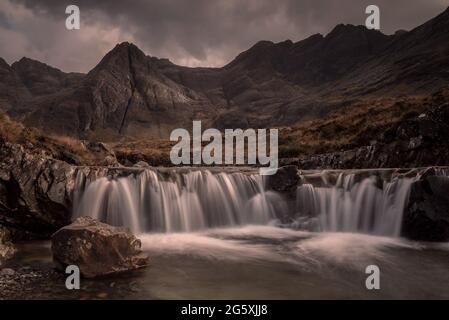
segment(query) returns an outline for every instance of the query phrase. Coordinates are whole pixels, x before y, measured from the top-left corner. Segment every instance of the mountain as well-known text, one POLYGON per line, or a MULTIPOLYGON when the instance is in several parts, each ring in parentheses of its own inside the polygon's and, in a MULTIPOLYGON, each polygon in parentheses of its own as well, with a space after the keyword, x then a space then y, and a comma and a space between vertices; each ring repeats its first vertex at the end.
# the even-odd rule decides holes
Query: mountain
POLYGON ((8 111, 19 105, 23 102, 31 99, 31 95, 27 88, 24 85, 21 80, 15 72, 6 62, 6 61, 0 58, 0 110, 4 111, 8 111))
POLYGON ((222 68, 190 68, 176 65, 165 59, 148 56, 133 44, 125 42, 115 46, 89 74, 66 73, 26 57, 10 66, 0 59, 0 108, 29 125, 49 131, 85 138, 120 139, 125 136, 136 137, 167 137, 172 129, 180 127, 190 128, 192 119, 203 120, 204 126, 213 126, 218 128, 291 126, 309 119, 319 118, 341 109, 386 98, 395 99, 402 96, 429 96, 448 86, 449 76, 449 9, 430 21, 408 32, 401 31, 389 36, 362 26, 338 25, 326 36, 318 34, 296 43, 289 40, 278 43, 260 41, 222 68))
POLYGON ((20 80, 34 97, 37 97, 55 93, 61 90, 75 86, 83 77, 83 75, 79 73, 65 73, 57 69, 35 60, 34 60, 25 57, 20 60, 12 64, 11 67, 20 80))

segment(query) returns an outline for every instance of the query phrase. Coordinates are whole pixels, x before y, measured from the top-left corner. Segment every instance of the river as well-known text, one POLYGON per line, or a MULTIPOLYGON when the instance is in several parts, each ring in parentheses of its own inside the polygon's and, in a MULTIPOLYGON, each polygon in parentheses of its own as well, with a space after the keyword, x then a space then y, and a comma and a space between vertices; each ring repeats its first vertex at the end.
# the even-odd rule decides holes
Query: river
MULTIPOLYGON (((116 178, 88 175, 80 171, 77 181, 74 210, 74 217, 88 213, 93 217, 112 224, 128 226, 142 241, 142 249, 151 256, 151 267, 116 277, 82 281, 82 290, 69 291, 64 288, 64 277, 52 277, 38 287, 34 298, 50 298, 175 299, 392 299, 449 299, 449 276, 447 267, 449 263, 449 244, 416 242, 401 238, 401 222, 411 183, 421 175, 421 170, 407 170, 312 171, 301 173, 301 185, 286 195, 269 189, 265 180, 251 172, 227 172, 203 170, 161 170, 147 169, 139 173, 116 178), (368 290, 364 284, 368 275, 364 271, 371 264, 380 268, 380 290, 368 290)), ((48 269, 52 267, 49 242, 22 243, 13 264, 48 269)))

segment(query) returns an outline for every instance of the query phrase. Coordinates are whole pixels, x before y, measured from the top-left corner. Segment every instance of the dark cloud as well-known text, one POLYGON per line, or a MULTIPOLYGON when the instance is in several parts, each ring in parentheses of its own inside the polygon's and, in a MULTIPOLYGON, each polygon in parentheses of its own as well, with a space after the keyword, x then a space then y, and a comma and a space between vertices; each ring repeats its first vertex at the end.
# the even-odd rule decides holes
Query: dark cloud
POLYGON ((379 0, 375 2, 362 0, 277 0, 135 0, 131 1, 95 0, 62 1, 58 0, 0 0, 0 55, 11 61, 27 54, 68 71, 77 70, 86 71, 93 67, 105 53, 119 41, 133 41, 148 54, 168 58, 177 63, 189 65, 221 65, 229 61, 241 51, 246 49, 259 40, 281 41, 287 39, 297 41, 315 33, 327 33, 338 23, 363 24, 366 17, 364 11, 368 4, 377 4, 381 9, 381 25, 383 33, 391 33, 398 29, 410 29, 431 18, 446 8, 448 0, 379 0), (64 28, 65 14, 65 7, 70 4, 79 5, 81 12, 81 31, 69 31, 64 28), (9 40, 7 49, 3 44, 4 40, 9 40))

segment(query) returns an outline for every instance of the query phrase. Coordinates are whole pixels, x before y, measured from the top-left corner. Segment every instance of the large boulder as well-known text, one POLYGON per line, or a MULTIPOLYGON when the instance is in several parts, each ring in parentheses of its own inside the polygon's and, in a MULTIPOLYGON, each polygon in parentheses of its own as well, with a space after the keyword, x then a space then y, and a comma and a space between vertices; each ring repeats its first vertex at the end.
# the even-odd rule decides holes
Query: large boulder
POLYGON ((58 269, 63 270, 69 265, 75 265, 79 267, 81 274, 85 277, 89 278, 114 274, 140 268, 147 266, 149 261, 147 256, 141 252, 141 242, 127 228, 111 226, 97 221, 89 217, 82 217, 77 219, 71 224, 57 231, 52 237, 52 245, 53 259, 58 269))
POLYGON ((449 177, 432 175, 429 175, 413 183, 411 187, 408 204, 405 210, 404 214, 402 232, 403 236, 414 240, 429 241, 449 241, 449 177))

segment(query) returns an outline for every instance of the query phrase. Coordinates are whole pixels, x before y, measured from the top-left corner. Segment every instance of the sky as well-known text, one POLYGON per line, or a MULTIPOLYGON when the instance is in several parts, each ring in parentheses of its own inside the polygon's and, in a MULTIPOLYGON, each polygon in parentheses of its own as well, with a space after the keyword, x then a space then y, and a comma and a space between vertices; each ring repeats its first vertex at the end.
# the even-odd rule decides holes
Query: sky
POLYGON ((339 23, 362 25, 366 20, 365 8, 372 3, 378 5, 381 13, 381 31, 389 35, 399 29, 410 30, 444 11, 449 5, 449 0, 326 0, 127 0, 0 0, 0 56, 10 64, 24 56, 41 61, 67 72, 87 72, 95 66, 107 52, 118 43, 125 41, 134 43, 148 55, 169 59, 176 64, 195 67, 200 66, 220 67, 231 61, 234 57, 260 40, 283 41, 287 39, 298 41, 316 33, 327 34, 339 23), (66 30, 66 7, 72 3, 80 8, 81 30, 66 30))

